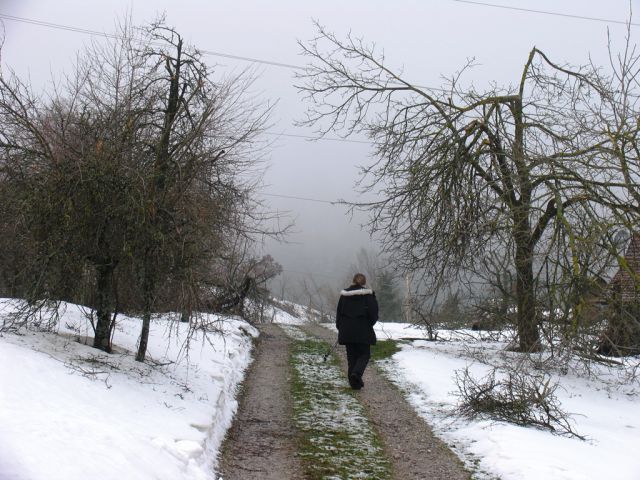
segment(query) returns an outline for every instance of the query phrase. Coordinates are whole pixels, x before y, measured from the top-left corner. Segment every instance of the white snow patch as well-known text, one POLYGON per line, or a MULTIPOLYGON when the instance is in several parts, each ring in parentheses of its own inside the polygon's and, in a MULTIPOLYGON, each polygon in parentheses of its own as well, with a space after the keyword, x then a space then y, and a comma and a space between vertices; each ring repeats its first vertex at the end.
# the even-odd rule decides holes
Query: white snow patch
MULTIPOLYGON (((152 322, 147 356, 159 364, 134 362, 141 321, 136 318, 120 317, 114 336, 115 353, 108 354, 78 342, 77 338, 90 334, 91 330, 81 307, 64 303, 58 334, 27 331, 21 334, 1 334, 0 342, 0 479, 5 480, 84 480, 91 477, 106 480, 138 479, 179 480, 213 480, 219 446, 236 410, 235 391, 250 360, 251 336, 257 336, 257 330, 245 322, 234 318, 208 316, 225 334, 197 332, 187 348, 184 343, 187 332, 186 325, 163 317, 152 322)), ((0 299, 0 311, 9 312, 12 302, 0 299)))
POLYGON ((271 305, 267 308, 269 309, 268 317, 272 318, 273 323, 295 325, 299 325, 316 322, 322 316, 319 311, 285 300, 274 299, 275 305, 271 305))
MULTIPOLYGON (((499 422, 462 420, 450 414, 458 400, 456 396, 455 371, 467 368, 476 377, 484 376, 492 367, 469 357, 469 340, 493 364, 499 363, 507 343, 480 339, 489 337, 487 332, 458 331, 438 331, 438 338, 446 339, 446 342, 413 341, 401 346, 401 351, 381 364, 390 379, 406 391, 410 402, 421 416, 434 427, 437 434, 450 445, 469 466, 479 465, 478 478, 499 478, 503 480, 589 480, 597 478, 614 478, 618 480, 640 480, 640 457, 635 452, 640 434, 640 383, 624 381, 623 371, 592 365, 596 375, 588 377, 574 373, 580 369, 570 366, 568 374, 552 373, 552 378, 562 386, 556 392, 563 409, 573 415, 575 431, 588 437, 587 441, 556 436, 548 432, 499 422)), ((379 339, 409 337, 413 338, 426 337, 424 329, 406 324, 392 323, 377 323, 375 329, 379 339)), ((630 361, 640 364, 640 357, 630 361)))

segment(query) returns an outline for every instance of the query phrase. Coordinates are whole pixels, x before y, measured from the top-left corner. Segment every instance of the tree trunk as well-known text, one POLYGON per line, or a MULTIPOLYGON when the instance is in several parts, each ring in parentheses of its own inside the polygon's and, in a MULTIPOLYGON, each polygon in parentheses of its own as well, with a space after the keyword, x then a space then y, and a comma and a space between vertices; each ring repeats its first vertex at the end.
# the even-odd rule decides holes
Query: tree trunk
MULTIPOLYGON (((163 197, 167 188, 170 160, 170 138, 173 131, 173 127, 180 104, 180 85, 182 81, 181 70, 183 61, 181 56, 182 50, 182 40, 179 36, 177 47, 176 58, 171 71, 171 62, 167 60, 167 67, 171 76, 167 101, 167 107, 164 113, 164 121, 160 137, 155 151, 155 192, 154 205, 156 211, 161 210, 163 197)), ((151 313, 156 285, 156 272, 152 263, 153 254, 156 250, 155 238, 147 247, 143 277, 143 292, 144 298, 143 321, 136 361, 144 362, 148 341, 150 326, 151 313)), ((149 221, 153 233, 162 233, 164 225, 154 213, 149 221)))
POLYGON ((541 350, 536 311, 534 286, 533 263, 533 253, 532 248, 525 241, 523 245, 517 241, 515 261, 516 275, 517 324, 517 330, 519 345, 518 350, 521 352, 536 352, 541 350))
POLYGON ((516 299, 517 305, 517 331, 519 344, 518 351, 523 352, 533 352, 541 350, 536 312, 533 267, 533 253, 535 242, 532 236, 530 217, 532 201, 532 187, 530 179, 530 169, 524 151, 524 126, 522 97, 523 99, 524 80, 533 56, 532 52, 523 74, 523 79, 520 86, 519 99, 512 104, 515 126, 515 133, 513 149, 513 159, 517 174, 515 184, 520 192, 519 200, 514 194, 514 184, 509 171, 505 170, 504 177, 509 197, 508 201, 512 209, 513 229, 512 233, 515 244, 516 299))
POLYGON ((151 314, 150 309, 146 308, 143 314, 143 323, 141 332, 140 341, 137 353, 135 360, 140 362, 144 362, 145 357, 148 344, 148 340, 150 328, 150 324, 151 314))
POLYGON ((96 312, 97 320, 93 346, 107 352, 111 352, 110 334, 111 330, 111 315, 112 311, 111 300, 111 291, 114 266, 108 263, 96 266, 96 312))
POLYGON ((143 322, 140 336, 140 340, 136 357, 136 361, 144 362, 147 350, 150 327, 151 313, 153 306, 153 299, 155 288, 155 272, 152 267, 150 257, 145 262, 143 282, 143 322))

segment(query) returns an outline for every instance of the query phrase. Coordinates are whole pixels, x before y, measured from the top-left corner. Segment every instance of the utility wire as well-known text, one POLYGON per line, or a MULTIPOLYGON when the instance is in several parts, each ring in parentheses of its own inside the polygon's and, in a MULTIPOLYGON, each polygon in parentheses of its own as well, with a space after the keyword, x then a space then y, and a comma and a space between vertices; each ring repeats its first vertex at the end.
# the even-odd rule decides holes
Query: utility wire
POLYGON ((639 23, 628 22, 624 21, 607 19, 599 17, 592 17, 572 14, 568 14, 557 12, 523 8, 482 2, 469 0, 451 0, 458 3, 472 4, 480 6, 484 6, 524 12, 549 15, 577 19, 602 22, 605 23, 610 23, 635 26, 640 26, 639 23))
MULTIPOLYGON (((68 31, 96 36, 100 36, 115 39, 121 39, 122 37, 118 35, 84 28, 44 21, 0 13, 0 18, 8 20, 36 25, 44 27, 68 31)), ((199 50, 199 52, 208 55, 217 56, 250 62, 263 64, 291 69, 304 70, 303 66, 267 60, 230 54, 208 50, 199 50)))
MULTIPOLYGON (((96 36, 100 36, 115 39, 121 39, 122 37, 117 35, 88 29, 27 18, 14 16, 6 14, 0 13, 0 18, 13 21, 26 23, 40 26, 96 36)), ((299 65, 291 64, 256 58, 230 54, 208 50, 199 50, 198 51, 203 54, 227 58, 279 67, 298 70, 306 70, 306 67, 299 65)), ((414 87, 438 91, 448 92, 449 90, 441 88, 421 86, 420 84, 414 87)))
POLYGON ((262 195, 282 198, 299 200, 320 203, 334 205, 332 206, 341 205, 345 205, 350 203, 343 200, 339 200, 333 201, 321 199, 312 198, 287 195, 277 194, 271 193, 261 192, 262 195))
POLYGON ((0 12, 0 18, 8 20, 31 24, 41 26, 80 33, 91 35, 101 36, 115 39, 120 38, 116 35, 82 28, 48 22, 5 14, 0 12))
POLYGON ((331 141, 351 143, 370 144, 372 143, 370 141, 350 139, 346 138, 319 137, 307 135, 295 134, 271 132, 264 132, 265 134, 277 136, 283 136, 290 137, 307 139, 312 140, 318 140, 331 141))
MULTIPOLYGON (((121 39, 119 35, 84 28, 50 22, 0 13, 0 19, 3 19, 72 32, 115 39, 121 39)), ((536 13, 613 23, 625 24, 625 22, 593 17, 565 14, 554 12, 513 7, 469 0, 453 0, 455 2, 521 11, 531 13, 536 13)), ((250 57, 242 56, 207 50, 200 50, 201 53, 209 55, 284 68, 299 70, 304 70, 303 66, 250 57)), ((312 140, 318 140, 351 143, 370 144, 370 141, 344 138, 320 137, 298 134, 270 132, 263 132, 268 135, 282 136, 312 140)), ((448 91, 441 88, 417 86, 423 88, 440 91, 448 91)), ((634 23, 629 24, 635 26, 640 26, 640 24, 634 23)))

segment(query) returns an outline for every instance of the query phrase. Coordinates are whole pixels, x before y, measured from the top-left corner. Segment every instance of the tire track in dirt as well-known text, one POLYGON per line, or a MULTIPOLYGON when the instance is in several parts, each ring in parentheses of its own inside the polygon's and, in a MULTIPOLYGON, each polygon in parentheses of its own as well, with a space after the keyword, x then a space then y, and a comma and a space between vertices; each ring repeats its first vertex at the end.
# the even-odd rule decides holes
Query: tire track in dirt
MULTIPOLYGON (((439 439, 434 435, 431 429, 417 414, 398 389, 379 373, 373 364, 365 372, 365 387, 356 394, 365 407, 368 416, 381 438, 387 455, 392 464, 393 478, 400 480, 467 480, 471 478, 470 473, 466 471, 458 457, 439 439)), ((317 324, 301 325, 302 330, 331 344, 335 341, 336 334, 317 324)), ((337 354, 346 373, 346 356, 342 347, 337 349, 337 354)))
POLYGON ((297 431, 293 425, 290 389, 290 373, 289 360, 291 341, 277 325, 271 324, 258 325, 261 334, 255 344, 254 359, 245 379, 237 413, 224 441, 219 466, 220 479, 229 480, 300 480, 304 478, 301 465, 296 454, 297 431))

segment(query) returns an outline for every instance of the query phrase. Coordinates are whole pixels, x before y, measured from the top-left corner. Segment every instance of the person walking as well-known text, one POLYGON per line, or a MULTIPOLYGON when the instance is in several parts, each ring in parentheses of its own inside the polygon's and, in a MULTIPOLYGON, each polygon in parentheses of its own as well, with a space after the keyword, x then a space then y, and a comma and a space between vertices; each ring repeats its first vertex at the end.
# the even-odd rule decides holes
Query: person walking
POLYGON ((336 327, 338 331, 338 343, 346 347, 348 366, 348 378, 351 388, 358 390, 364 386, 362 378, 370 358, 370 346, 376 344, 376 337, 373 326, 378 321, 378 302, 372 289, 366 287, 366 277, 358 272, 353 278, 352 285, 341 291, 340 298, 338 302, 336 318, 336 327))

